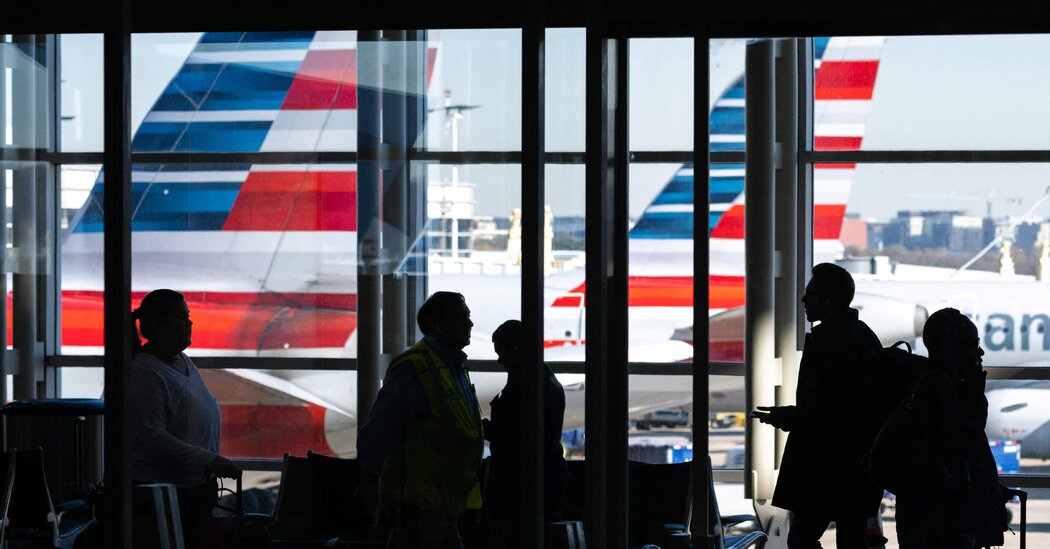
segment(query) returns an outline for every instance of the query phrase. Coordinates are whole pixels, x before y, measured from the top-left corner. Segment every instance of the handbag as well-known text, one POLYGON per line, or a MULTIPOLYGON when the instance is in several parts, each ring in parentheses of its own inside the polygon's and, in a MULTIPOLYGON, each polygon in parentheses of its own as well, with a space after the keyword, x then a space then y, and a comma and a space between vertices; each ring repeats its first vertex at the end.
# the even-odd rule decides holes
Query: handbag
POLYGON ((223 487, 219 487, 219 492, 232 492, 235 496, 236 508, 228 508, 218 504, 216 507, 234 514, 230 516, 215 516, 204 519, 196 545, 196 549, 270 549, 273 544, 266 524, 249 519, 244 511, 242 495, 242 481, 239 476, 236 480, 236 491, 223 487))

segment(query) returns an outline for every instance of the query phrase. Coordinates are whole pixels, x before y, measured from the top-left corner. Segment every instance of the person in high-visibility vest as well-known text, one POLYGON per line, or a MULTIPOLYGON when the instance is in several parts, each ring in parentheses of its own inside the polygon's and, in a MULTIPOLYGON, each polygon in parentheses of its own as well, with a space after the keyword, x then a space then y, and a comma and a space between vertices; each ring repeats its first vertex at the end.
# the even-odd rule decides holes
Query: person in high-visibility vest
POLYGON ((478 399, 464 364, 467 357, 462 350, 469 344, 471 328, 470 312, 462 295, 454 292, 437 292, 424 303, 417 313, 417 322, 425 337, 391 362, 372 410, 360 429, 357 444, 362 481, 354 497, 356 504, 374 498, 377 489, 383 513, 391 528, 388 548, 462 548, 458 529, 458 518, 466 508, 481 508, 481 499, 477 475, 483 452, 484 442, 478 399))

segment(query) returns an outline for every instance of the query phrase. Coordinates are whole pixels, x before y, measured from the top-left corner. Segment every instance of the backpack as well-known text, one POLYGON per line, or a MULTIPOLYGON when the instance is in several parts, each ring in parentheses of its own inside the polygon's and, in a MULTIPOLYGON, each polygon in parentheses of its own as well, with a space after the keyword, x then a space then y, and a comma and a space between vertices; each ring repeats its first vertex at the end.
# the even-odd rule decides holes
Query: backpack
POLYGON ((919 488, 927 493, 946 493, 953 485, 953 478, 945 463, 934 455, 928 442, 932 436, 928 431, 929 412, 917 397, 922 383, 931 376, 947 377, 937 370, 927 370, 914 379, 908 386, 905 395, 886 419, 864 457, 864 461, 871 479, 886 490, 897 495, 910 489, 919 488))
POLYGON ((872 403, 874 420, 873 429, 876 433, 908 394, 909 388, 920 375, 929 369, 927 358, 913 353, 910 344, 904 341, 899 341, 887 347, 875 350, 873 359, 875 371, 873 375, 874 389, 873 394, 878 396, 872 403))

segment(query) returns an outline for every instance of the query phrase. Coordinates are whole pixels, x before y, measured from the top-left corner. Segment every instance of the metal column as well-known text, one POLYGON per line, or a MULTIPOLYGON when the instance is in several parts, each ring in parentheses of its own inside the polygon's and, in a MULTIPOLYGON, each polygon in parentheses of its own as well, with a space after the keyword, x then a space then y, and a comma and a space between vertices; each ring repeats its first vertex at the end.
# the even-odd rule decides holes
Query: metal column
POLYGON ((590 21, 586 40, 587 154, 586 195, 586 356, 585 365, 587 446, 585 528, 588 544, 597 547, 616 549, 627 547, 627 252, 627 42, 623 39, 610 39, 601 2, 594 1, 589 5, 590 21))
MULTIPOLYGON (((746 310, 745 333, 746 409, 751 410, 758 406, 775 405, 775 387, 779 382, 779 368, 775 358, 774 279, 776 260, 774 249, 774 185, 776 154, 774 142, 775 109, 774 100, 774 42, 763 40, 748 45, 746 60, 746 142, 747 158, 745 184, 746 208, 745 212, 746 256, 746 310)), ((752 419, 747 422, 746 437, 745 495, 756 500, 771 499, 774 487, 775 429, 752 419)))
POLYGON ((406 243, 413 243, 403 269, 408 275, 405 282, 406 289, 404 309, 396 314, 406 315, 406 341, 413 341, 420 337, 414 318, 416 312, 428 295, 427 266, 427 243, 424 234, 427 219, 426 204, 426 165, 412 161, 413 150, 426 150, 427 84, 427 35, 425 30, 407 31, 406 37, 409 41, 406 55, 408 86, 415 93, 407 98, 405 119, 410 129, 406 132, 410 139, 406 147, 406 168, 408 172, 406 180, 406 243))
POLYGON ((359 153, 357 199, 358 224, 357 311, 358 318, 357 333, 357 419, 359 427, 368 415, 379 391, 381 342, 380 297, 381 282, 379 271, 381 256, 381 231, 380 216, 382 175, 380 157, 381 122, 379 89, 381 81, 379 52, 380 40, 378 31, 363 31, 358 34, 357 60, 358 88, 358 147, 359 153))
MULTIPOLYGON (((799 304, 797 291, 798 255, 798 81, 797 60, 799 39, 783 39, 775 42, 777 53, 775 67, 776 88, 775 105, 775 131, 778 153, 775 175, 775 241, 779 265, 775 283, 775 307, 776 355, 780 363, 781 383, 776 390, 776 405, 794 405, 799 360, 801 356, 798 323, 799 304)), ((778 468, 788 433, 778 430, 774 465, 778 468)))
POLYGON ((105 111, 104 150, 104 274, 105 409, 105 477, 106 487, 104 503, 105 546, 111 549, 131 547, 131 520, 128 434, 125 401, 129 379, 131 306, 131 204, 130 51, 130 0, 113 0, 108 15, 109 24, 104 35, 104 107, 105 111))
POLYGON ((521 312, 525 341, 522 379, 520 439, 522 451, 522 472, 518 486, 521 515, 518 547, 525 549, 543 548, 544 544, 544 397, 545 378, 543 337, 544 213, 545 192, 544 165, 545 36, 543 0, 533 0, 522 5, 527 11, 522 32, 522 230, 521 312))
MULTIPOLYGON (((46 221, 46 194, 37 194, 46 190, 48 183, 47 172, 43 164, 28 161, 14 165, 12 187, 12 250, 15 260, 12 279, 12 316, 14 320, 13 345, 17 355, 17 367, 14 378, 14 398, 19 399, 32 399, 42 395, 43 369, 43 347, 40 342, 41 310, 40 292, 46 265, 41 259, 47 247, 44 239, 47 231, 40 221, 46 221)), ((10 123, 14 146, 27 149, 43 149, 48 143, 47 70, 46 40, 41 35, 16 35, 13 40, 16 53, 9 57, 11 73, 12 110, 10 123)))
POLYGON ((380 45, 382 57, 382 108, 383 176, 382 223, 388 230, 384 231, 382 242, 384 260, 382 271, 382 310, 386 313, 382 317, 382 352, 388 357, 396 356, 407 348, 407 322, 414 317, 402 313, 406 308, 407 281, 398 271, 407 253, 406 229, 408 224, 406 214, 409 165, 407 160, 409 144, 407 105, 414 91, 407 86, 408 77, 406 31, 384 31, 380 45))
POLYGON ((694 277, 693 300, 693 336, 694 346, 692 380, 693 396, 693 433, 692 489, 694 505, 693 547, 703 548, 716 547, 718 536, 708 530, 712 524, 706 518, 710 510, 707 464, 709 452, 708 414, 709 404, 709 257, 710 205, 709 182, 709 85, 709 42, 705 32, 694 35, 694 103, 693 226, 693 265, 694 277))

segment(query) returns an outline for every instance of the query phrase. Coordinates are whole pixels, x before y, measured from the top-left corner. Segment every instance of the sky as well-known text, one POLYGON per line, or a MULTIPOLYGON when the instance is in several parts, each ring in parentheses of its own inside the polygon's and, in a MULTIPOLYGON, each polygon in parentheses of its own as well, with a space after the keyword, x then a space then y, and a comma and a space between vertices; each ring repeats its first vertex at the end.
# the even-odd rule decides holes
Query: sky
MULTIPOLYGON (((986 148, 991 149, 1050 148, 1050 36, 987 36, 983 37, 887 37, 862 147, 869 150, 986 148)), ((1050 165, 859 165, 847 209, 868 218, 886 219, 903 209, 956 209, 982 216, 990 207, 995 216, 1025 212, 1050 186, 1050 165)), ((450 90, 452 103, 475 105, 458 123, 459 150, 517 150, 520 146, 520 32, 516 30, 438 31, 439 59, 430 88, 430 107, 443 104, 443 90, 450 90)), ((690 150, 692 146, 692 42, 687 39, 632 40, 630 145, 633 150, 690 150)), ((551 29, 547 44, 546 136, 548 151, 583 150, 585 113, 584 32, 579 29, 551 29)), ((75 117, 63 126, 63 147, 68 151, 100 150, 102 131, 102 41, 99 35, 63 36, 63 113, 75 117)), ((198 34, 136 35, 133 40, 132 120, 135 128, 198 39, 198 34)), ((520 203, 520 169, 516 166, 463 166, 458 179, 477 185, 478 215, 506 216, 520 203)), ((549 166, 546 174, 549 201, 556 215, 583 215, 585 170, 580 166, 549 166)), ((711 101, 743 72, 744 40, 722 40, 712 43, 711 101)), ((631 172, 630 213, 635 219, 673 173, 676 165, 634 165, 631 172)), ((451 150, 451 135, 442 112, 432 112, 428 124, 427 145, 434 150, 451 150)), ((451 170, 446 167, 432 170, 432 177, 451 179, 451 170)), ((1050 216, 1050 201, 1035 213, 1050 216)))

